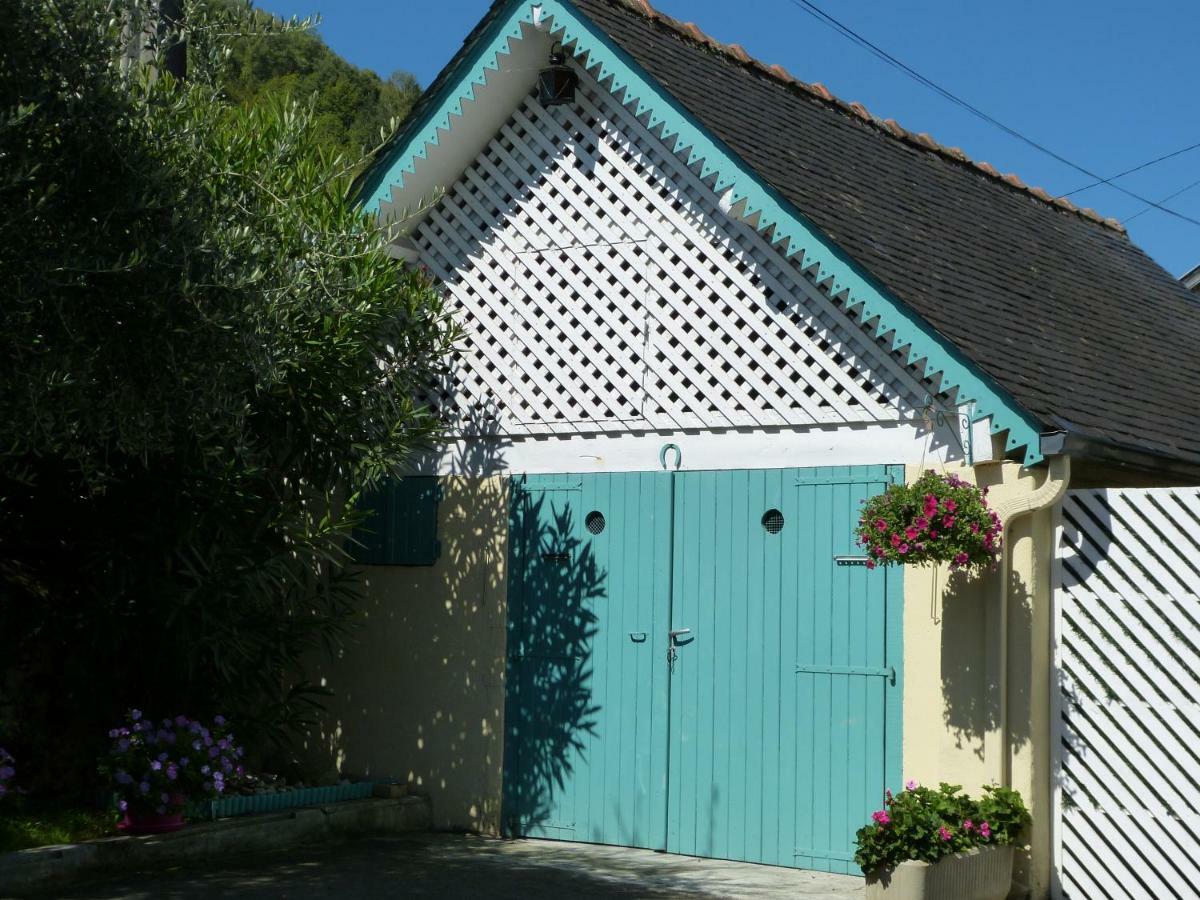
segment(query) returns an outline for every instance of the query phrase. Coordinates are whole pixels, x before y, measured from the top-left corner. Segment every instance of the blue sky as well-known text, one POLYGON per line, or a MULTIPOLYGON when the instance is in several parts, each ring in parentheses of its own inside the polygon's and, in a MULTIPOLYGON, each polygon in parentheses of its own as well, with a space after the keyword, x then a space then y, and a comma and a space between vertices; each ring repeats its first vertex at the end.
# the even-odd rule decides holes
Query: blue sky
MULTIPOLYGON (((1012 0, 1000 3, 960 0, 814 0, 817 5, 918 71, 1003 122, 1085 168, 1106 177, 1200 141, 1200 86, 1193 40, 1200 31, 1200 4, 1190 0, 1012 0)), ((894 118, 910 130, 929 134, 1057 195, 1093 181, 936 96, 805 13, 794 0, 655 0, 654 6, 681 20, 690 20, 721 41, 741 43, 754 57, 782 65, 802 80, 821 82, 846 101, 859 100, 878 116, 894 118)), ((406 68, 427 85, 487 9, 488 0, 259 0, 259 6, 281 15, 322 15, 319 31, 331 47, 354 64, 384 73, 406 68)), ((1151 208, 1128 223, 1131 238, 1176 276, 1200 262, 1200 227, 1151 208)), ((1118 181, 1124 188, 1156 201, 1200 179, 1199 148, 1118 181)), ((1124 221, 1144 210, 1144 204, 1104 184, 1071 197, 1073 201, 1124 221)), ((1199 184, 1164 204, 1200 221, 1199 184)))

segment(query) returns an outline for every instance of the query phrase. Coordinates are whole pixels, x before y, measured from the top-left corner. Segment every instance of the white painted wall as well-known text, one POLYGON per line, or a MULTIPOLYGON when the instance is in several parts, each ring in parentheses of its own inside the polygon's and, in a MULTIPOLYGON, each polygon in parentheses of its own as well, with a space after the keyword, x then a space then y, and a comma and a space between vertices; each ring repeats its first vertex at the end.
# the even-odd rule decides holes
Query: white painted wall
MULTIPOLYGON (((759 430, 572 435, 514 439, 505 437, 462 439, 412 460, 411 474, 474 475, 603 471, 646 471, 660 468, 660 450, 668 443, 680 447, 681 470, 772 468, 890 463, 934 466, 964 459, 965 452, 956 429, 946 424, 931 431, 913 423, 874 423, 852 426, 764 431, 759 430)), ((675 453, 668 455, 668 465, 675 467, 675 453)))

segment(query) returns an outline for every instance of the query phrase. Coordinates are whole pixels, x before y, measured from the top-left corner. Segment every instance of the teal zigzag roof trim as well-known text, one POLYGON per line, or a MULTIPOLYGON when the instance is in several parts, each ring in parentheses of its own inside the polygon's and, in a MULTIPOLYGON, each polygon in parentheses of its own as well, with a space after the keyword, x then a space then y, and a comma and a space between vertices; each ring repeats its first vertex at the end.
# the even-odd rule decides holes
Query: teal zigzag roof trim
POLYGON ((600 29, 565 0, 513 0, 475 40, 474 47, 420 117, 401 134, 392 151, 365 180, 361 194, 366 209, 377 211, 415 166, 452 126, 454 116, 462 116, 462 101, 474 98, 474 86, 485 84, 486 70, 499 71, 499 56, 509 51, 509 41, 522 38, 522 25, 534 22, 534 7, 541 7, 541 17, 552 19, 551 30, 587 69, 599 67, 597 81, 611 80, 609 88, 615 95, 624 90, 624 103, 660 131, 663 140, 677 139, 676 148, 687 148, 688 165, 699 165, 701 178, 715 178, 714 190, 742 208, 744 217, 759 216, 758 228, 774 227, 773 239, 789 256, 800 257, 802 268, 818 267, 818 282, 831 281, 831 294, 847 294, 847 306, 862 305, 861 320, 876 320, 875 335, 892 334, 892 348, 907 348, 908 363, 926 360, 925 375, 940 374, 942 390, 957 388, 959 403, 974 403, 974 422, 990 417, 992 433, 1007 432, 1006 451, 1024 450, 1025 466, 1041 462, 1038 427, 1018 403, 929 324, 877 282, 790 203, 754 173, 731 149, 713 136, 600 29))

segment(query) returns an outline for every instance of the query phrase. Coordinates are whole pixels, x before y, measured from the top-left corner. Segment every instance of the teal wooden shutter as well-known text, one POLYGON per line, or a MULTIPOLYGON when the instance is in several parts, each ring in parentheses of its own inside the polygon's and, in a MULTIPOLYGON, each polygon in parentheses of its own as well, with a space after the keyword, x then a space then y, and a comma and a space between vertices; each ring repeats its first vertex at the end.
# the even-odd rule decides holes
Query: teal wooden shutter
POLYGON ((355 553, 357 561, 365 565, 391 565, 428 566, 434 564, 440 553, 440 545, 437 536, 437 508, 440 497, 440 487, 437 477, 412 477, 389 479, 382 487, 363 497, 362 507, 368 514, 363 526, 355 533, 360 544, 355 553))

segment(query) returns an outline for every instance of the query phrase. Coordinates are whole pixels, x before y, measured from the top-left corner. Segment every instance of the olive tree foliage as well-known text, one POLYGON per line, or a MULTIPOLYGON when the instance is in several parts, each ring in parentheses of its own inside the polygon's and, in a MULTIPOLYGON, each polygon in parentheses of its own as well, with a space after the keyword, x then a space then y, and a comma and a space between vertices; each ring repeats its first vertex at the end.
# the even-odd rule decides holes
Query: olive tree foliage
POLYGON ((278 99, 250 107, 222 102, 228 43, 252 28, 287 28, 236 6, 186 3, 183 27, 156 33, 153 7, 138 0, 9 0, 0 22, 0 583, 0 731, 19 747, 54 734, 70 760, 44 748, 46 767, 69 766, 81 749, 61 740, 64 728, 78 727, 80 741, 103 739, 102 724, 130 705, 163 714, 232 715, 276 735, 303 719, 315 690, 297 674, 314 648, 333 649, 345 630, 360 587, 349 560, 360 492, 396 470, 409 452, 436 434, 437 421, 412 398, 440 372, 457 336, 439 291, 419 272, 396 263, 386 252, 388 233, 346 197, 346 173, 361 162, 331 155, 316 138, 311 108, 278 99), (176 81, 158 64, 167 45, 186 40, 189 77, 176 81))

